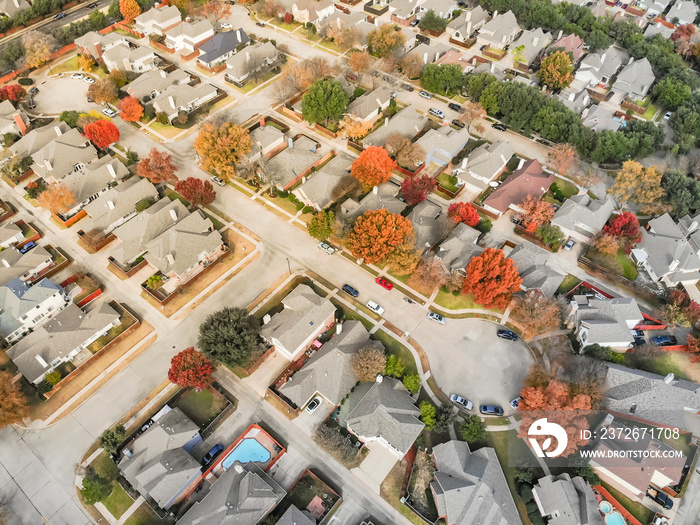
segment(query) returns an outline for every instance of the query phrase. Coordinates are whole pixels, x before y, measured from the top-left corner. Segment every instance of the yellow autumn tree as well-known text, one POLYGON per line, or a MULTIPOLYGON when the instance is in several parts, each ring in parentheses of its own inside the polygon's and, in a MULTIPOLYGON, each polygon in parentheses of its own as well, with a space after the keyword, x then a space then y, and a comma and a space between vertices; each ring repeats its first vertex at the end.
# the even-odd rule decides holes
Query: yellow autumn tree
POLYGON ((80 69, 86 72, 91 72, 94 65, 94 61, 89 55, 83 54, 78 57, 78 65, 80 69))
POLYGON ((213 171, 223 178, 230 179, 234 177, 236 173, 235 165, 242 156, 250 152, 252 144, 248 131, 232 122, 228 122, 218 127, 211 123, 207 124, 202 128, 194 142, 194 148, 199 156, 202 167, 206 170, 213 171))
POLYGON ((52 36, 36 31, 31 31, 22 35, 21 40, 22 45, 25 51, 25 64, 30 68, 36 68, 45 64, 49 61, 52 52, 57 45, 55 40, 52 36))
POLYGON ((625 162, 616 176, 614 185, 607 192, 623 205, 629 201, 639 204, 643 213, 650 213, 660 211, 661 200, 665 192, 661 186, 662 173, 654 166, 645 169, 638 161, 630 160, 625 162))
POLYGON ((134 0, 120 0, 119 5, 120 11, 124 19, 124 23, 131 24, 135 19, 135 18, 141 14, 141 9, 138 3, 134 0))
POLYGON ((345 138, 349 138, 353 140, 357 140, 368 134, 372 126, 370 122, 364 122, 351 115, 346 115, 339 123, 339 127, 340 135, 345 138))

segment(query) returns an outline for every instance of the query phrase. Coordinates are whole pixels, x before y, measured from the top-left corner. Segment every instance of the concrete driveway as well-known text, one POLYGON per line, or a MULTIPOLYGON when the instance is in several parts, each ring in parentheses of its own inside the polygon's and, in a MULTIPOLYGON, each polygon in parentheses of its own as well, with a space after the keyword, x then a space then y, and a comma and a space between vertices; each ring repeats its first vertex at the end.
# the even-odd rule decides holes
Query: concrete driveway
POLYGON ((362 462, 359 467, 354 468, 350 471, 366 483, 370 487, 378 493, 380 492, 381 484, 392 469, 399 460, 397 454, 389 449, 386 445, 378 441, 370 441, 365 445, 369 453, 362 462))
POLYGON ((330 402, 321 396, 319 396, 323 402, 321 404, 313 413, 309 414, 306 410, 306 404, 302 409, 294 420, 294 423, 306 433, 310 436, 314 435, 316 428, 332 413, 335 408, 330 402))
POLYGON ((72 79, 68 76, 49 78, 43 82, 37 85, 39 92, 34 98, 37 107, 31 111, 38 113, 56 115, 67 109, 83 112, 94 110, 101 111, 101 105, 87 102, 87 93, 89 84, 79 79, 72 79))
POLYGON ((494 404, 502 406, 507 414, 513 412, 509 405, 510 401, 517 397, 534 359, 526 345, 521 341, 514 342, 498 338, 495 332, 503 326, 489 321, 473 318, 466 319, 448 319, 444 326, 424 321, 413 331, 412 336, 421 341, 429 359, 433 376, 445 394, 457 393, 474 402, 476 412, 479 404, 494 404))

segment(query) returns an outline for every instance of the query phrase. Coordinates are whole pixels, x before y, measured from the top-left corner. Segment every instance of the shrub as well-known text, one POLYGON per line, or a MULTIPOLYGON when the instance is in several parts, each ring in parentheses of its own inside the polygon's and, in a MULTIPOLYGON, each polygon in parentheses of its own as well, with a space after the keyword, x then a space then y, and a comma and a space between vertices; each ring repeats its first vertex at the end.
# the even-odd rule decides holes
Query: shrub
POLYGON ((491 220, 488 218, 482 218, 480 222, 476 225, 476 229, 481 232, 483 233, 487 233, 491 231, 493 225, 491 220))
POLYGON ((289 196, 289 192, 284 190, 280 190, 279 192, 278 190, 278 196, 281 198, 286 198, 289 196))
POLYGON ((315 208, 311 206, 304 206, 302 210, 302 213, 307 214, 307 213, 311 213, 315 211, 315 208))
POLYGON ((105 499, 112 493, 112 485, 110 481, 98 475, 94 468, 89 465, 86 470, 86 475, 82 482, 81 494, 87 504, 92 505, 105 499))
POLYGON ((167 114, 163 112, 159 112, 156 116, 156 121, 161 124, 165 125, 169 124, 169 120, 167 114))
POLYGON ((421 377, 417 374, 412 374, 410 375, 405 375, 403 379, 403 384, 406 389, 413 394, 417 394, 420 389, 421 385, 421 377))
POLYGON ((486 432, 484 423, 479 416, 471 415, 460 427, 460 437, 469 443, 478 442, 484 440, 486 436, 486 432))
POLYGON ((333 451, 339 455, 342 461, 348 462, 353 460, 357 455, 358 451, 349 439, 345 437, 339 428, 332 427, 322 424, 317 430, 314 439, 321 447, 329 451, 333 451))
POLYGON ((524 484, 519 488, 519 493, 523 501, 523 502, 528 503, 533 500, 533 494, 532 487, 528 484, 524 484))
POLYGON ((37 389, 38 393, 42 395, 47 393, 49 392, 53 389, 53 385, 47 381, 43 380, 37 385, 37 389))
POLYGON ((138 202, 135 204, 135 208, 137 212, 141 212, 145 210, 150 207, 153 203, 152 203, 151 199, 142 199, 142 200, 138 202))
POLYGON ((32 79, 28 77, 22 77, 17 80, 18 85, 19 84, 25 86, 31 85, 34 83, 33 79, 32 79))
POLYGON ((53 371, 45 376, 44 380, 53 386, 57 384, 61 381, 62 377, 60 372, 56 370, 53 371))
POLYGON ((426 430, 434 430, 436 423, 436 409, 434 405, 427 401, 420 402, 419 408, 421 413, 420 417, 425 426, 426 430))

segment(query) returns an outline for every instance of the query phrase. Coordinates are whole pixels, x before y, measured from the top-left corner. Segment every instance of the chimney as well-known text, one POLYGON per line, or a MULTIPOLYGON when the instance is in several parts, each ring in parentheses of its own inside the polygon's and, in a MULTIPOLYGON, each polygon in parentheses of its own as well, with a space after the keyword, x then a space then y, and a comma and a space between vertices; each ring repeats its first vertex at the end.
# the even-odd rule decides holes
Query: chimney
POLYGON ((173 209, 172 208, 169 212, 171 217, 173 221, 177 221, 178 219, 176 211, 173 209))
POLYGON ((492 20, 493 19, 494 19, 498 16, 498 12, 497 10, 493 12, 492 20))
POLYGON ((259 119, 260 126, 263 127, 266 125, 265 117, 263 116, 262 115, 259 119))
POLYGON ((17 113, 13 115, 14 120, 19 130, 21 135, 25 135, 27 130, 26 126, 20 114, 18 113, 17 113))
POLYGON ((115 170, 112 164, 107 164, 107 169, 112 178, 116 178, 117 175, 115 170))
POLYGON ((387 117, 385 117, 385 120, 384 125, 387 126, 389 122, 389 118, 387 117))
POLYGON ((575 93, 570 93, 568 97, 569 102, 570 101, 574 101, 575 95, 575 93))
POLYGON ((673 373, 670 373, 665 376, 664 381, 665 384, 671 384, 674 380, 675 377, 673 373))
POLYGON ((173 265, 174 263, 174 258, 172 254, 170 253, 169 252, 166 256, 166 259, 170 265, 173 265))
POLYGON ((241 31, 239 28, 236 32, 236 34, 238 42, 241 42, 241 31))
POLYGON ((53 168, 52 167, 51 162, 50 164, 49 160, 45 160, 44 163, 45 166, 48 171, 52 171, 53 168))
POLYGON ((678 259, 674 259, 669 266, 669 271, 674 271, 679 265, 679 261, 678 259))
POLYGON ((632 57, 631 56, 628 62, 628 65, 633 63, 634 62, 634 58, 632 57))
POLYGON ((378 374, 376 378, 376 383, 382 383, 383 381, 383 376, 380 374, 378 374))
POLYGON ((174 103, 174 100, 172 96, 168 96, 168 99, 169 103, 174 110, 176 107, 174 103))
POLYGON ((5 267, 9 268, 10 266, 10 265, 6 259, 2 259, 2 262, 5 267))
POLYGON ((250 60, 250 52, 248 51, 247 50, 245 54, 246 58, 246 62, 249 62, 250 60))
POLYGON ((61 131, 60 127, 56 126, 57 127, 54 127, 55 132, 57 136, 58 137, 62 135, 62 131, 61 131))
POLYGON ((112 200, 108 200, 107 203, 107 207, 110 209, 115 209, 115 206, 112 200))
POLYGON ((336 325, 336 335, 338 335, 342 333, 342 329, 343 327, 342 322, 336 325))
POLYGON ((379 194, 378 193, 378 186, 374 186, 372 190, 372 193, 375 195, 379 194))
POLYGON ((159 70, 159 73, 162 78, 166 78, 167 75, 165 71, 163 70, 159 70))
POLYGON ((539 41, 539 37, 534 37, 532 41, 532 45, 535 46, 537 46, 539 41))
POLYGON ((472 11, 470 10, 466 12, 466 16, 465 19, 466 21, 470 21, 472 17, 472 11))
POLYGON ((43 368, 48 368, 49 365, 46 362, 39 354, 35 355, 35 358, 43 368))
POLYGON ((563 31, 561 29, 558 34, 557 40, 561 39, 563 35, 563 31))
POLYGON ((423 56, 423 60, 424 64, 426 64, 427 66, 428 60, 428 54, 426 51, 423 56))
POLYGON ((289 149, 294 147, 294 142, 292 138, 290 136, 287 140, 289 149))

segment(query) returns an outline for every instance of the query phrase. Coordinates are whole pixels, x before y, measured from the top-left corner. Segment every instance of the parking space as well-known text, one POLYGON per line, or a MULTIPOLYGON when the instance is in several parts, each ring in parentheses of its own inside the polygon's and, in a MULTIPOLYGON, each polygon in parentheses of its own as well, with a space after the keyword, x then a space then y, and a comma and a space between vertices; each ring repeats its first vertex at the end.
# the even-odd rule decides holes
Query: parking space
POLYGON ((59 114, 67 108, 81 112, 86 112, 90 110, 101 111, 101 105, 87 102, 87 92, 90 85, 83 80, 70 78, 70 74, 62 77, 49 78, 36 86, 39 90, 38 94, 33 97, 37 107, 31 111, 36 113, 49 114, 59 114))
POLYGON ((303 407, 296 419, 293 422, 308 435, 312 436, 318 426, 332 413, 335 408, 332 404, 321 396, 317 396, 322 400, 320 406, 311 413, 307 412, 306 407, 303 407))

